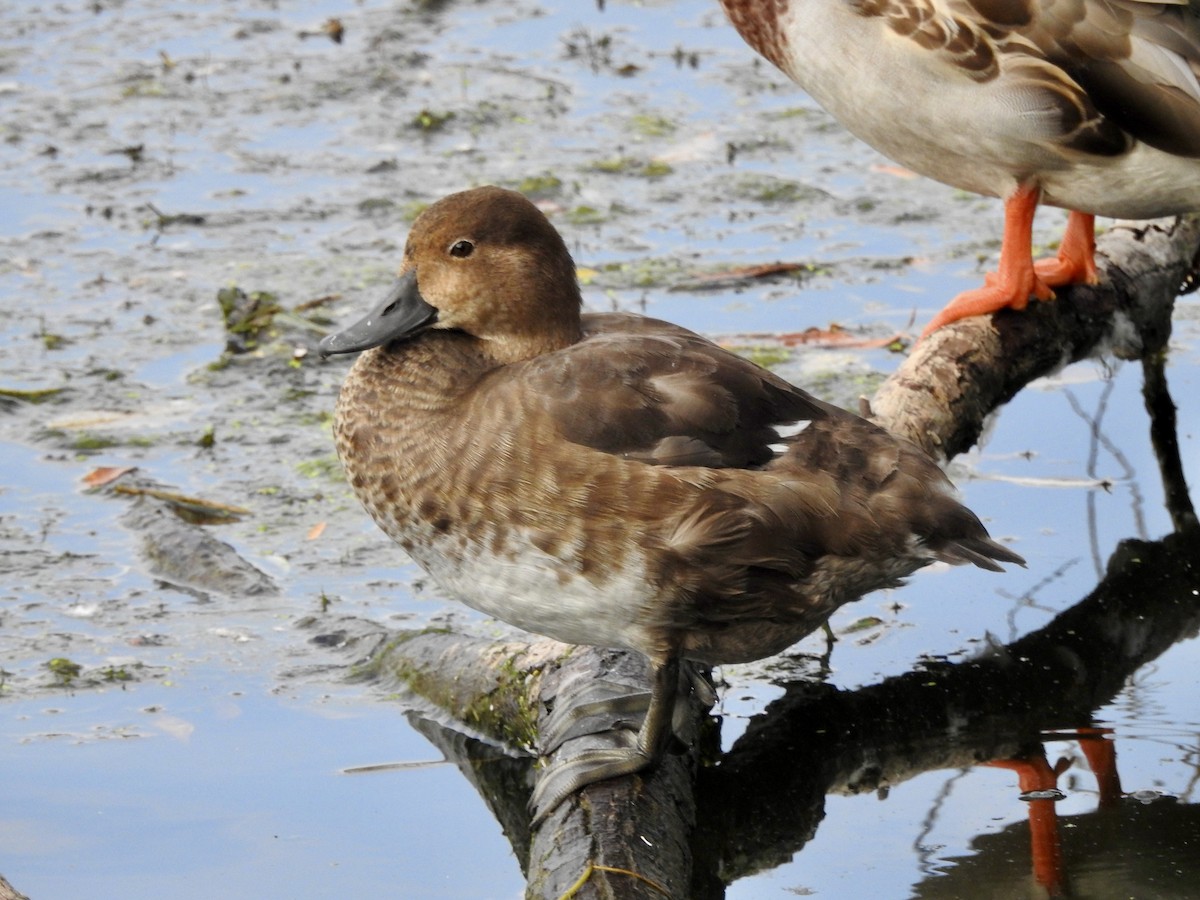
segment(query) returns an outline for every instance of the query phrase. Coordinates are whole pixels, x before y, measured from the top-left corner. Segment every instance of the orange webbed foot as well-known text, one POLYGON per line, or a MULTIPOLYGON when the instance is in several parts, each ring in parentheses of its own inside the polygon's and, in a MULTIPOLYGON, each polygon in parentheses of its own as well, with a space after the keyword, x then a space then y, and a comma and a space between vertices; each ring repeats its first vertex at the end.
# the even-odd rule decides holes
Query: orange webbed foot
POLYGON ((922 333, 922 339, 940 328, 955 321, 972 316, 988 315, 1005 308, 1021 310, 1027 306, 1031 297, 1040 300, 1051 300, 1055 296, 1049 285, 1039 278, 1031 262, 1017 273, 1006 273, 1002 270, 986 275, 984 286, 963 292, 956 297, 931 320, 922 333))
POLYGON ((983 287, 964 292, 954 299, 930 322, 921 335, 922 339, 943 326, 966 317, 990 314, 1002 308, 1025 309, 1031 296, 1044 301, 1053 297, 1050 286, 1040 279, 1035 271, 1032 259, 1032 227, 1040 192, 1036 184, 1020 184, 1005 201, 1005 228, 997 271, 987 276, 983 287))
POLYGON ((1022 184, 1005 200, 1005 230, 997 272, 987 274, 983 287, 964 292, 950 302, 929 324, 921 334, 922 339, 941 327, 963 318, 990 314, 1004 308, 1023 310, 1031 299, 1050 300, 1054 296, 1052 288, 1077 283, 1096 284, 1094 215, 1073 211, 1069 213, 1067 226, 1056 257, 1033 262, 1031 250, 1033 219, 1040 193, 1036 185, 1022 184))

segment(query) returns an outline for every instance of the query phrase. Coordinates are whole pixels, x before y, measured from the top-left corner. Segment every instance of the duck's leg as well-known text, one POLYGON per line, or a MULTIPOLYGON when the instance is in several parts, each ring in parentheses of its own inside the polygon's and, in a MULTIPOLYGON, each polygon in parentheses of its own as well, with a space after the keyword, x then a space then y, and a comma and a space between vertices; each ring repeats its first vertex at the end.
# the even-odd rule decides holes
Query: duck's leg
POLYGON ((1028 801, 1028 811, 1034 880, 1052 897, 1065 896, 1066 878, 1055 804, 1063 795, 1054 796, 1057 791, 1057 778, 1069 765, 1069 761, 1062 761, 1054 767, 1050 766, 1043 749, 1039 747, 1037 752, 1024 757, 990 762, 986 765, 1017 771, 1023 800, 1028 801))
MULTIPOLYGON (((539 749, 542 756, 547 756, 568 740, 584 735, 624 728, 635 732, 640 730, 634 719, 643 721, 653 699, 650 691, 631 691, 626 684, 597 681, 589 685, 588 694, 599 699, 556 707, 540 728, 539 749)), ((685 692, 688 686, 696 700, 707 710, 715 705, 717 698, 716 689, 707 670, 702 670, 698 664, 685 660, 680 663, 680 690, 685 692)), ((686 708, 675 704, 676 720, 688 715, 686 708)), ((679 732, 682 727, 680 721, 672 721, 672 732, 679 732)))
POLYGON ((1099 797, 1098 808, 1105 809, 1110 808, 1121 801, 1122 791, 1120 778, 1116 763, 1115 744, 1112 738, 1112 729, 1080 729, 1079 743, 1097 782, 1099 797))
MULTIPOLYGON (((603 780, 636 773, 654 765, 660 758, 672 733, 673 714, 679 690, 679 660, 672 658, 654 668, 652 687, 643 724, 632 741, 632 732, 618 729, 604 733, 604 737, 615 742, 617 746, 588 749, 552 761, 537 781, 530 803, 536 825, 565 799, 584 787, 603 780)), ((595 704, 589 704, 589 715, 596 713, 595 704)))
POLYGON ((651 692, 632 691, 624 684, 595 681, 588 689, 589 696, 599 698, 576 704, 556 706, 539 730, 538 746, 541 756, 547 756, 568 740, 585 735, 618 729, 624 729, 636 732, 640 730, 639 719, 643 721, 652 699, 651 692))
POLYGON ((1070 284, 1094 284, 1098 282, 1095 258, 1095 215, 1074 211, 1070 211, 1067 224, 1056 257, 1035 261, 1034 266, 1037 277, 1051 288, 1070 284))
POLYGON ((922 333, 922 338, 945 325, 966 317, 989 314, 1003 308, 1024 309, 1031 296, 1040 300, 1053 299, 1053 293, 1048 284, 1039 277, 1032 260, 1032 227, 1041 189, 1032 184, 1021 184, 1005 201, 1005 225, 997 271, 988 275, 984 286, 964 292, 953 299, 929 324, 922 333))

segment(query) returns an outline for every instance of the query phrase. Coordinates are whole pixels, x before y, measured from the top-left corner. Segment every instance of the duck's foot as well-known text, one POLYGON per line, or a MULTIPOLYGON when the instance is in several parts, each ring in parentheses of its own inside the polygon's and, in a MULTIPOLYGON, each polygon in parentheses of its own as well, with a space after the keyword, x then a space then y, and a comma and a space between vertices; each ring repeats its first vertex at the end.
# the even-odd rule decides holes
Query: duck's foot
POLYGON ((1053 288, 1070 284, 1096 284, 1094 215, 1071 211, 1056 258, 1032 261, 1032 227, 1040 192, 1035 185, 1022 185, 1005 201, 1005 227, 998 269, 985 277, 985 286, 959 294, 932 320, 922 333, 922 340, 934 331, 952 322, 972 316, 988 315, 1004 308, 1023 310, 1031 298, 1046 301, 1054 298, 1053 288))
MULTIPOLYGON (((673 731, 673 719, 680 687, 680 662, 672 659, 654 668, 651 693, 627 693, 577 704, 551 715, 543 731, 543 755, 548 764, 540 774, 530 802, 534 825, 538 824, 557 806, 579 790, 600 781, 640 772, 653 766, 661 756, 673 731), (638 731, 631 731, 619 716, 644 708, 644 718, 638 731), (608 728, 596 729, 594 719, 600 715, 609 716, 608 728), (576 739, 588 745, 576 750, 569 744, 576 739), (616 723, 611 719, 614 708, 619 715, 616 723)), ((611 692, 615 686, 597 682, 603 693, 611 692)))
POLYGON ((585 750, 573 756, 551 762, 539 776, 529 803, 533 825, 537 825, 565 800, 583 788, 604 780, 637 773, 650 768, 657 761, 657 757, 641 749, 635 733, 627 731, 612 731, 602 737, 626 745, 585 750))
POLYGON ((1095 216, 1071 210, 1068 220, 1056 257, 1034 261, 1034 269, 1037 277, 1045 284, 1052 288, 1073 284, 1095 284, 1099 281, 1095 261, 1095 216))
POLYGON ((651 693, 646 691, 630 692, 629 687, 623 684, 598 681, 589 686, 587 695, 597 697, 581 703, 557 706, 539 729, 539 750, 542 756, 546 756, 558 749, 564 742, 586 735, 624 729, 637 733, 651 702, 651 693))
MULTIPOLYGON (((989 273, 988 282, 983 287, 963 292, 956 297, 931 320, 922 333, 921 340, 935 331, 953 322, 974 316, 988 315, 1005 308, 1021 310, 1026 307, 1031 296, 1040 300, 1053 300, 1053 291, 1037 277, 1022 278, 1016 281, 1006 281, 999 273, 989 273)), ((1029 275, 1034 276, 1032 261, 1029 266, 1029 275)))
MULTIPOLYGON (((558 749, 563 743, 574 738, 618 729, 639 730, 650 707, 653 696, 652 692, 638 691, 631 692, 628 685, 614 682, 596 681, 587 687, 587 698, 584 702, 556 707, 541 726, 538 743, 541 755, 546 756, 558 749)), ((680 663, 680 692, 685 694, 689 689, 704 709, 711 709, 717 701, 716 689, 709 675, 694 664, 684 661, 680 663)), ((681 729, 677 718, 688 714, 687 707, 676 703, 671 732, 678 733, 681 729)))

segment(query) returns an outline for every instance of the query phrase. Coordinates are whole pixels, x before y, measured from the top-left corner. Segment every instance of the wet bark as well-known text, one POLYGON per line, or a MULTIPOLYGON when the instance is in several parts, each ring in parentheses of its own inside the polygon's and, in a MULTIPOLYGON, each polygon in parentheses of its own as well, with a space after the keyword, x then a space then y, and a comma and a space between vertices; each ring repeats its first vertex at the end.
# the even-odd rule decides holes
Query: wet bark
MULTIPOLYGON (((507 771, 500 787, 487 787, 480 776, 497 752, 432 723, 449 715, 485 738, 529 751, 544 712, 601 679, 645 681, 645 662, 632 654, 542 642, 498 645, 456 635, 420 635, 395 644, 376 664, 406 684, 432 711, 421 728, 455 759, 492 805, 526 870, 529 898, 721 897, 731 880, 790 858, 814 833, 827 791, 860 791, 898 782, 923 771, 1015 755, 1045 728, 1086 724, 1091 711, 1118 691, 1124 678, 1200 624, 1195 594, 1177 589, 1200 578, 1200 547, 1173 431, 1173 410, 1160 366, 1147 368, 1147 406, 1178 533, 1158 543, 1127 542, 1114 554, 1109 574, 1093 593, 1041 630, 978 661, 926 669, 854 692, 799 684, 761 716, 716 767, 701 766, 715 755, 712 721, 697 708, 683 727, 696 736, 649 774, 610 780, 579 791, 533 830, 525 807, 534 779, 545 775, 528 760, 507 771)), ((875 420, 945 461, 975 443, 986 417, 1030 381, 1092 354, 1162 360, 1175 296, 1194 264, 1200 242, 1200 217, 1117 226, 1100 239, 1101 286, 1066 289, 1051 303, 1033 303, 1027 311, 956 323, 922 342, 870 402, 875 420)))

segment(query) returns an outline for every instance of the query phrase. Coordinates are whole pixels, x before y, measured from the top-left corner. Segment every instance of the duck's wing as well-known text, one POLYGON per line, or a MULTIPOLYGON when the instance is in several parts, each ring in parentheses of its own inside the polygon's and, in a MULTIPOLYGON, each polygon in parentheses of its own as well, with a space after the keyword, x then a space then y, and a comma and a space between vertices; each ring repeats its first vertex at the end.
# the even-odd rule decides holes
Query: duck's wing
POLYGON ((1169 153, 1190 157, 1200 156, 1200 0, 911 0, 851 0, 850 5, 859 15, 882 18, 895 36, 911 41, 914 55, 923 55, 926 70, 941 65, 947 77, 965 77, 983 84, 1002 79, 1029 135, 1048 145, 1095 155, 1115 155, 1127 151, 1131 137, 1169 153))
POLYGON ((1200 0, 1177 0, 1173 2, 1149 2, 1141 0, 1024 0, 1035 14, 1022 33, 1086 92, 1089 102, 1108 120, 1135 138, 1165 152, 1187 157, 1200 157, 1200 0))
POLYGON ((585 338, 577 344, 529 362, 521 387, 548 415, 559 435, 572 443, 656 465, 746 468, 764 465, 774 457, 781 439, 779 428, 792 429, 830 414, 830 407, 765 370, 686 329, 657 320, 619 314, 597 314, 584 317, 585 338))

